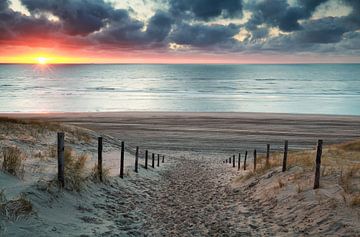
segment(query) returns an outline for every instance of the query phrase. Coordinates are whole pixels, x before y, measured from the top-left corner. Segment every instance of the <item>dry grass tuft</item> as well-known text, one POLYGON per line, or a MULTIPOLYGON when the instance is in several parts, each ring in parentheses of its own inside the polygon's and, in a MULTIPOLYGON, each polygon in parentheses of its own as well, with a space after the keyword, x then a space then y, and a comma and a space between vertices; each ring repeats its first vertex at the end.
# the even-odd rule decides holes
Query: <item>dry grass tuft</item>
POLYGON ((23 178, 24 172, 24 168, 23 163, 24 155, 19 148, 15 147, 4 147, 2 150, 3 158, 3 162, 1 168, 4 171, 14 176, 21 178, 23 178))
POLYGON ((352 195, 350 203, 351 206, 360 206, 360 193, 359 193, 352 195))
POLYGON ((71 190, 73 190, 79 192, 83 187, 86 180, 85 167, 86 160, 88 159, 88 156, 85 154, 76 155, 74 151, 71 149, 65 149, 64 160, 65 164, 64 171, 65 181, 65 185, 66 189, 71 190))
MULTIPOLYGON (((99 174, 98 171, 98 166, 96 163, 92 169, 91 175, 90 176, 93 181, 95 181, 99 182, 100 180, 99 174)), ((110 173, 110 169, 106 168, 103 167, 102 172, 103 183, 104 182, 105 182, 109 181, 110 173)))
POLYGON ((351 151, 355 151, 360 152, 360 140, 355 140, 357 141, 352 141, 341 144, 336 146, 337 147, 344 150, 351 151))
POLYGON ((32 213, 33 209, 31 202, 28 200, 24 194, 21 194, 19 198, 5 202, 0 204, 0 213, 4 216, 8 217, 9 219, 16 220, 23 216, 27 216, 32 213))

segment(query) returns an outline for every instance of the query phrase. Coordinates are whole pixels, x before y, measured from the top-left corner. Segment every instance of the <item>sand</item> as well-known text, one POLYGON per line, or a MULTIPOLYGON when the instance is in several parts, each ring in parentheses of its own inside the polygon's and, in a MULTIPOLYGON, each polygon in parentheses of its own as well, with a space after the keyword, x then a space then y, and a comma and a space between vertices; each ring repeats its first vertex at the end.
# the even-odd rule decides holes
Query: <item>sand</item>
MULTIPOLYGON (((85 132, 91 135, 91 141, 85 142, 72 139, 71 146, 78 151, 87 151, 92 154, 91 165, 96 160, 96 136, 103 135, 109 143, 105 150, 106 166, 112 170, 107 184, 89 182, 80 193, 64 190, 59 192, 56 188, 48 189, 44 183, 39 181, 44 174, 40 172, 35 176, 27 169, 26 180, 19 180, 0 171, 0 189, 4 189, 8 199, 14 198, 20 193, 25 193, 36 209, 32 215, 13 220, 0 216, 0 235, 5 236, 194 236, 295 236, 315 235, 320 236, 337 235, 360 236, 359 208, 351 208, 344 206, 335 209, 328 205, 320 205, 319 197, 324 193, 339 193, 333 187, 315 192, 310 189, 300 195, 290 186, 282 189, 276 188, 279 178, 284 178, 282 173, 277 169, 269 171, 262 176, 243 181, 237 178, 245 173, 222 163, 225 158, 234 153, 257 148, 261 153, 269 141, 274 149, 281 149, 284 139, 289 139, 290 149, 313 148, 318 138, 324 138, 326 145, 360 138, 360 117, 343 116, 237 113, 150 113, 131 112, 127 113, 8 114, 0 116, 15 116, 19 118, 35 118, 52 121, 57 121, 86 128, 85 132), (159 168, 146 170, 141 166, 138 174, 133 172, 133 148, 139 144, 141 150, 149 149, 166 155, 165 163, 159 168), (130 147, 126 152, 127 170, 125 179, 117 178, 119 140, 125 140, 130 147), (348 216, 350 209, 354 213, 348 216)), ((1 136, 0 146, 17 143, 30 151, 37 151, 55 143, 55 132, 45 132, 45 136, 35 136, 42 141, 34 144, 24 141, 19 134, 1 136)), ((42 163, 33 156, 29 156, 27 164, 32 167, 42 163)), ((56 160, 49 158, 45 166, 47 172, 55 167, 56 160)), ((289 175, 297 171, 290 170, 289 175)), ((141 156, 140 165, 144 162, 141 156)))
POLYGON ((30 118, 38 118, 69 123, 88 128, 124 140, 129 144, 138 145, 145 149, 195 152, 206 153, 231 153, 246 149, 264 151, 267 143, 271 143, 273 150, 282 149, 284 140, 289 140, 289 149, 313 148, 318 139, 324 139, 325 144, 332 144, 355 139, 360 137, 360 116, 342 116, 264 113, 191 113, 149 112, 109 112, 107 113, 62 113, 40 114, 0 114, 0 116, 12 116, 30 118))

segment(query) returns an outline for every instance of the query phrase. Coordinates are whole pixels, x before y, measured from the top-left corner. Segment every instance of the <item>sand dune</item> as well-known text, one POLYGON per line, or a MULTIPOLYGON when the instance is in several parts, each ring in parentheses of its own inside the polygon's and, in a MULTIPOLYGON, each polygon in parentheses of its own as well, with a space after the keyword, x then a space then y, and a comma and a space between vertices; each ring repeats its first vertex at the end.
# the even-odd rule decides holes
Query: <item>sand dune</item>
MULTIPOLYGON (((312 235, 321 236, 336 235, 359 236, 359 207, 341 199, 345 190, 338 182, 338 173, 327 169, 324 185, 317 191, 313 191, 309 182, 312 178, 311 164, 305 169, 301 165, 291 164, 288 172, 282 173, 277 162, 271 169, 251 174, 251 153, 249 153, 249 166, 247 171, 238 171, 222 161, 230 154, 255 147, 261 148, 265 141, 261 132, 265 127, 269 130, 266 136, 275 148, 282 146, 282 139, 290 139, 291 150, 314 146, 317 138, 321 136, 328 143, 350 140, 359 137, 359 117, 244 114, 194 114, 126 113, 100 114, 86 114, 16 115, 23 118, 41 118, 48 121, 61 121, 65 123, 49 126, 8 122, 1 121, 0 147, 17 146, 24 152, 27 158, 24 162, 26 172, 22 180, 0 170, 0 189, 6 200, 0 199, 0 236, 203 236, 294 236, 312 235), (96 137, 102 135, 105 139, 104 163, 106 168, 110 168, 110 176, 105 184, 86 179, 80 191, 61 190, 51 183, 56 174, 56 159, 49 149, 55 145, 57 130, 66 130, 66 143, 79 153, 88 152, 89 158, 85 173, 90 174, 96 159, 96 137), (166 155, 166 162, 158 168, 145 170, 141 165, 139 174, 133 171, 134 149, 136 145, 154 152, 160 152, 166 155), (126 155, 126 179, 118 179, 119 143, 123 138, 129 146, 126 155), (32 210, 14 218, 7 212, 13 203, 19 203, 20 194, 32 204, 32 210), (299 176, 304 181, 299 192, 299 176)), ((357 152, 349 151, 345 155, 358 156, 357 152)), ((355 181, 360 174, 356 170, 352 175, 355 181)), ((358 192, 355 186, 353 196, 358 192)), ((314 151, 309 151, 311 158, 314 151)), ((140 164, 144 161, 141 155, 140 164)))

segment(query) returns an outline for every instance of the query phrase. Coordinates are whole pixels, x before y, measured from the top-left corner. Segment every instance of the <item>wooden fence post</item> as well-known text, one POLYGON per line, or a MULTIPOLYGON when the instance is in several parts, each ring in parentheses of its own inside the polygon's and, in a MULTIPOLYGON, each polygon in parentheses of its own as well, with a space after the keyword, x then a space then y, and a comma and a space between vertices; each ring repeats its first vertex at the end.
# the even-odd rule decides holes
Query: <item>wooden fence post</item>
POLYGON ((254 172, 256 170, 257 160, 257 153, 255 148, 253 153, 254 159, 254 172))
POLYGON ((138 158, 139 148, 140 147, 136 146, 135 159, 135 172, 138 173, 138 158))
POLYGON ((157 157, 157 167, 161 166, 160 165, 160 154, 158 154, 157 157))
POLYGON ((246 170, 246 164, 247 156, 248 152, 246 151, 245 150, 244 164, 244 170, 246 170))
POLYGON ((163 155, 162 158, 162 163, 164 163, 165 159, 165 155, 163 155))
POLYGON ((229 162, 231 165, 231 155, 229 158, 229 162))
POLYGON ((145 153, 145 169, 149 168, 148 167, 148 150, 146 150, 145 153))
POLYGON ((235 168, 235 155, 233 155, 233 168, 235 168))
POLYGON ((284 151, 283 161, 282 172, 285 172, 286 171, 287 163, 288 146, 288 140, 285 140, 284 151))
POLYGON ((267 144, 267 148, 266 159, 266 166, 269 166, 270 162, 269 164, 270 152, 270 144, 267 144))
POLYGON ((156 154, 152 153, 152 168, 156 167, 155 166, 155 155, 156 154))
POLYGON ((238 158, 238 172, 240 169, 241 155, 241 153, 239 153, 238 158))
POLYGON ((58 132, 57 135, 57 146, 58 164, 58 181, 61 187, 63 187, 65 186, 64 175, 64 136, 65 136, 63 132, 58 132))
POLYGON ((322 148, 323 140, 318 140, 317 150, 316 161, 315 178, 314 185, 314 189, 318 189, 320 186, 320 172, 321 164, 322 148))
POLYGON ((103 145, 102 141, 103 141, 102 137, 98 137, 98 173, 100 182, 103 182, 102 167, 102 155, 103 145))
POLYGON ((120 178, 123 178, 124 174, 124 141, 122 141, 121 144, 121 148, 120 163, 120 178))

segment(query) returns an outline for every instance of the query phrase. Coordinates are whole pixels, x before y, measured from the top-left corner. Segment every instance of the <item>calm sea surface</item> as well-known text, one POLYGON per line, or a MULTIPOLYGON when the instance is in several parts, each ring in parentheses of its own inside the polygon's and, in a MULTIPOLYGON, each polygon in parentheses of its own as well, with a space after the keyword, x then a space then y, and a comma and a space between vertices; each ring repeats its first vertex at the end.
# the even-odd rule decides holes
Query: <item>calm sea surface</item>
POLYGON ((32 65, 0 65, 0 112, 52 112, 69 111, 73 112, 94 111, 191 111, 206 112, 210 111, 227 112, 273 112, 360 115, 360 64, 336 64, 334 65, 54 65, 43 67, 32 65))

